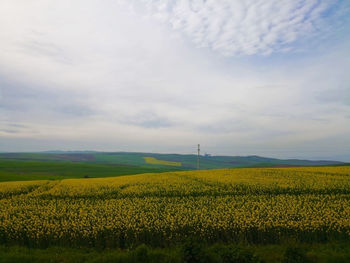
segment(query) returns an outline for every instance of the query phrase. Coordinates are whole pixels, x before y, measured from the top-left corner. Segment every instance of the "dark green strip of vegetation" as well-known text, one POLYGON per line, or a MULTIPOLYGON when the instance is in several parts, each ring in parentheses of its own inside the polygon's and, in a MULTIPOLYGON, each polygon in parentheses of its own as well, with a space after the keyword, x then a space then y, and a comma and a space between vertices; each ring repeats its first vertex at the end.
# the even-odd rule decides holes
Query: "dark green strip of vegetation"
POLYGON ((74 162, 70 162, 30 161, 0 160, 0 182, 11 181, 38 180, 56 180, 74 178, 82 178, 86 177, 90 178, 105 177, 112 177, 124 175, 128 175, 146 173, 156 173, 169 171, 174 169, 161 168, 155 167, 146 167, 126 165, 102 164, 74 162))
POLYGON ((171 263, 190 262, 195 263, 197 262, 216 263, 236 262, 245 263, 341 263, 350 262, 350 243, 308 244, 290 244, 249 246, 230 244, 218 244, 207 246, 197 241, 190 240, 179 246, 167 248, 151 248, 144 245, 139 246, 133 249, 125 250, 116 249, 112 250, 80 249, 76 249, 60 247, 52 247, 45 249, 37 249, 22 247, 10 247, 0 246, 0 263, 18 262, 25 263, 45 262, 58 263, 74 263, 78 262, 103 263, 111 262, 130 263, 138 262, 153 263, 171 263))

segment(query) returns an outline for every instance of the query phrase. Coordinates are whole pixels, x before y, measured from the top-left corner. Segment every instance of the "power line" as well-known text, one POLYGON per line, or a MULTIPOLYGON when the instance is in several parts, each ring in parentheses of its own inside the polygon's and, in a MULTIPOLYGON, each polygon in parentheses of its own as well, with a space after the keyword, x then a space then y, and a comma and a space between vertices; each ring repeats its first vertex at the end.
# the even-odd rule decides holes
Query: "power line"
POLYGON ((198 144, 198 149, 197 164, 197 168, 199 171, 200 167, 200 144, 198 144))

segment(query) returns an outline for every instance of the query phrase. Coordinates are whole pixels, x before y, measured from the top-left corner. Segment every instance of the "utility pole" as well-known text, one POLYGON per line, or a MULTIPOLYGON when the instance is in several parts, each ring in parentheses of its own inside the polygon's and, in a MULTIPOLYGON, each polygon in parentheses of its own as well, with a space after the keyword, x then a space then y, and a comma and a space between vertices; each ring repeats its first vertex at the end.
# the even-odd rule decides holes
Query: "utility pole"
POLYGON ((197 164, 197 168, 199 171, 200 167, 200 144, 198 144, 198 149, 197 164))

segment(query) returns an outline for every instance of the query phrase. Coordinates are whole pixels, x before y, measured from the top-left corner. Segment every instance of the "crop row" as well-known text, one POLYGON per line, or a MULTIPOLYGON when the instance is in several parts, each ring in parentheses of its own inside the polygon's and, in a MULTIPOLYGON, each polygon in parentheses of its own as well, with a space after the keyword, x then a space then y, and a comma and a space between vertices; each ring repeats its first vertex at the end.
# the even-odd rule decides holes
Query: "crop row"
POLYGON ((143 243, 156 246, 165 246, 180 242, 189 237, 197 237, 210 242, 231 242, 274 243, 290 238, 306 241, 350 240, 350 167, 327 167, 323 168, 244 169, 229 169, 210 171, 165 173, 161 174, 149 174, 101 179, 77 179, 57 181, 44 181, 9 183, 0 183, 0 244, 20 244, 32 246, 65 245, 103 247, 127 247, 143 243))

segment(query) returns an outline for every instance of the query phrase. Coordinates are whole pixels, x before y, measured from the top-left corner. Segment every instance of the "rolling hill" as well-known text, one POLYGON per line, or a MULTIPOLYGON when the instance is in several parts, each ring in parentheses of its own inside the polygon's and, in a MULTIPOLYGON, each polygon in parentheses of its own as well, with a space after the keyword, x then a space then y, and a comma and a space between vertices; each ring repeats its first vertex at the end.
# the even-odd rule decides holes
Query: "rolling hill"
MULTIPOLYGON (((166 154, 150 153, 128 152, 100 152, 86 151, 82 152, 76 151, 69 152, 61 151, 53 151, 51 152, 29 153, 0 153, 0 161, 11 160, 21 161, 62 162, 81 163, 128 166, 149 167, 156 167, 179 170, 192 170, 197 168, 197 155, 189 154, 166 154), (150 157, 157 162, 149 162, 145 161, 150 157), (175 162, 179 164, 175 166, 171 165, 166 165, 175 162)), ((343 165, 344 163, 336 161, 321 160, 316 161, 293 159, 280 159, 263 157, 255 156, 201 156, 200 161, 200 169, 207 169, 233 168, 248 167, 273 167, 296 166, 309 166, 332 165, 343 165)))

